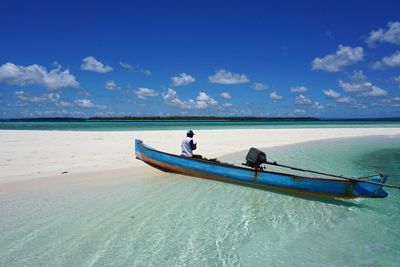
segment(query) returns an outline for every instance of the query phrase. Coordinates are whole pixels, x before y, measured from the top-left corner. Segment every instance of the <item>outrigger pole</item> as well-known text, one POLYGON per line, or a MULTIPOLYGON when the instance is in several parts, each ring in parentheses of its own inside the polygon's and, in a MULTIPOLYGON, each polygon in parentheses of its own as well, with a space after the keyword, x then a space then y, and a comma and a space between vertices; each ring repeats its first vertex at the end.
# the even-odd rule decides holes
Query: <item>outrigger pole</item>
MULTIPOLYGON (((276 162, 272 162, 266 161, 265 164, 281 167, 290 169, 303 172, 307 172, 317 174, 344 179, 351 180, 349 181, 362 182, 377 185, 384 186, 392 188, 400 189, 400 186, 393 185, 377 182, 367 180, 360 178, 355 178, 345 177, 341 175, 337 175, 320 172, 316 171, 303 169, 286 165, 279 164, 276 162)), ((364 178, 373 177, 371 176, 367 176, 364 178)), ((378 175, 382 176, 382 173, 378 175)))

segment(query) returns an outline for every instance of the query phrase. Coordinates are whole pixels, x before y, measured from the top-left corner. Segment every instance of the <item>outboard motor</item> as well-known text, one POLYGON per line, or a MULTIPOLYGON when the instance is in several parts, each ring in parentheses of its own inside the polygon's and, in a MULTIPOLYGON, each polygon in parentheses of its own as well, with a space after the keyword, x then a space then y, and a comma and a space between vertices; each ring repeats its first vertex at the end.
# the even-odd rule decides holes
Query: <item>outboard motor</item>
POLYGON ((256 148, 252 147, 249 151, 246 157, 246 163, 243 165, 249 166, 256 169, 262 169, 261 164, 263 164, 267 162, 266 154, 262 151, 256 148))

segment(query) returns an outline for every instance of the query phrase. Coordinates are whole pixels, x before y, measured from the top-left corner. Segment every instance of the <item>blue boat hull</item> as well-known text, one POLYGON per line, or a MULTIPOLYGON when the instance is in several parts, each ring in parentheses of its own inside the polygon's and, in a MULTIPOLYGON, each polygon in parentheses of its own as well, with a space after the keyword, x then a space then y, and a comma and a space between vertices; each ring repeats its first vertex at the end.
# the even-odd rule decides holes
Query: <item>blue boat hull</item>
MULTIPOLYGON (((159 151, 146 145, 141 140, 135 140, 135 154, 137 158, 156 168, 166 171, 204 178, 239 184, 254 186, 268 189, 285 191, 311 195, 325 196, 339 198, 356 198, 360 197, 377 198, 385 198, 387 194, 380 185, 377 185, 343 179, 336 179, 314 178, 298 176, 290 174, 267 171, 259 171, 249 168, 222 163, 198 159, 183 157, 159 151)), ((371 179, 372 181, 385 183, 388 176, 378 176, 371 179)))

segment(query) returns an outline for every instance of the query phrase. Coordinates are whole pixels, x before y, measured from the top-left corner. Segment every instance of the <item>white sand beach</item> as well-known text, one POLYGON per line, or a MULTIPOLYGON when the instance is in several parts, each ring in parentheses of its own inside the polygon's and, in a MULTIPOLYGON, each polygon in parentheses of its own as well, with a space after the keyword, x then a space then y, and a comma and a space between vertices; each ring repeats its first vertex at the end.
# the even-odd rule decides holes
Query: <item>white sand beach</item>
MULTIPOLYGON (((180 141, 185 135, 185 131, 177 130, 166 131, 108 132, 93 131, 88 132, 68 131, 30 131, 4 130, 0 133, 0 183, 52 176, 105 171, 145 166, 143 162, 136 160, 134 156, 133 140, 137 138, 143 140, 146 144, 163 151, 180 154, 180 141)), ((319 140, 335 138, 357 137, 387 135, 400 135, 400 128, 311 128, 306 129, 249 129, 215 130, 195 130, 195 139, 199 145, 196 153, 209 157, 217 157, 227 154, 245 150, 253 146, 263 148, 319 140)))

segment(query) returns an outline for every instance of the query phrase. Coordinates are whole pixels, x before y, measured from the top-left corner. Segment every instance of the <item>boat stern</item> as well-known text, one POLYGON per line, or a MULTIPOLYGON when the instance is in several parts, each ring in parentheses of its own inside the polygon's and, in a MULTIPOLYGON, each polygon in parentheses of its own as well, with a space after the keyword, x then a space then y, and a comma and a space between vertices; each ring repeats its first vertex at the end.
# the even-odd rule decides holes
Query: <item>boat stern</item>
MULTIPOLYGON (((384 189, 383 191, 382 185, 370 184, 371 183, 358 182, 355 186, 354 191, 356 194, 361 196, 375 198, 384 198, 388 196, 388 194, 384 189)), ((380 176, 373 177, 369 180, 374 182, 383 183, 383 184, 387 181, 388 175, 378 175, 380 176)))

